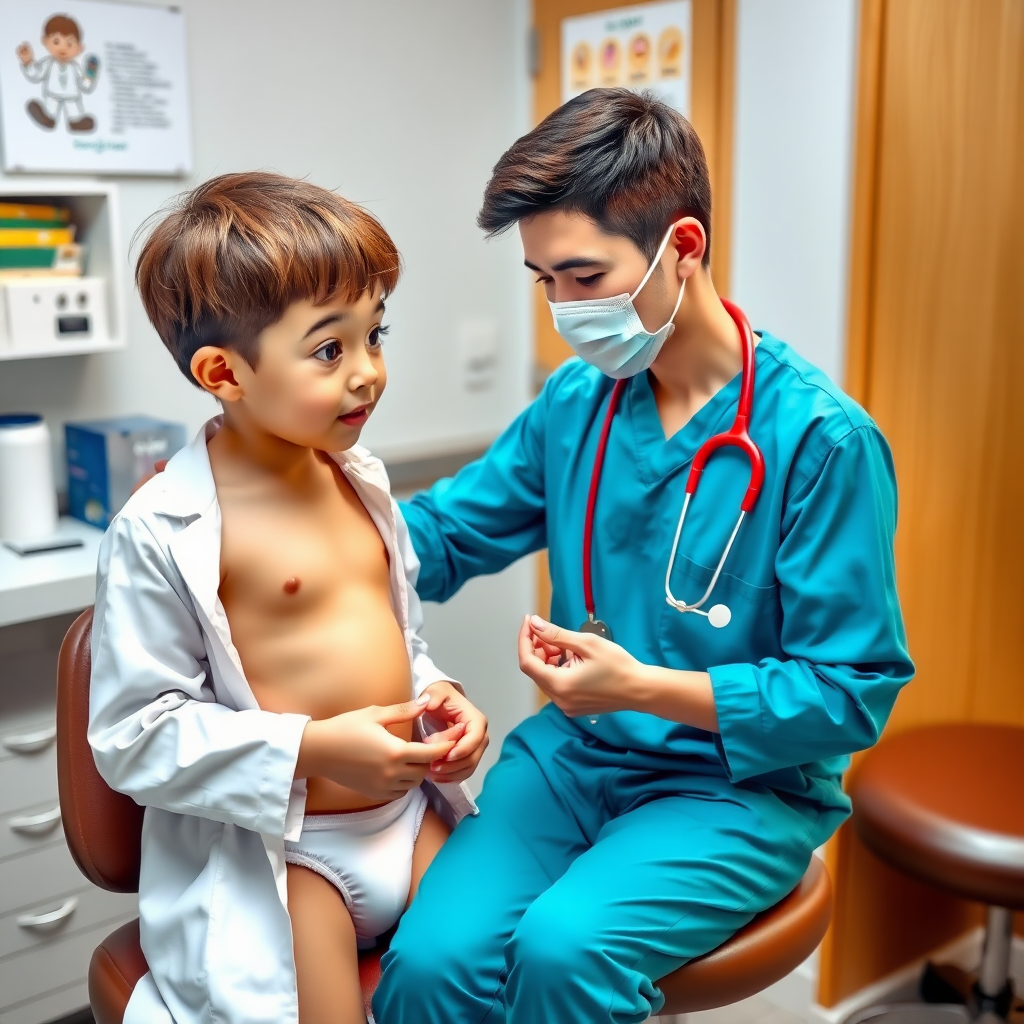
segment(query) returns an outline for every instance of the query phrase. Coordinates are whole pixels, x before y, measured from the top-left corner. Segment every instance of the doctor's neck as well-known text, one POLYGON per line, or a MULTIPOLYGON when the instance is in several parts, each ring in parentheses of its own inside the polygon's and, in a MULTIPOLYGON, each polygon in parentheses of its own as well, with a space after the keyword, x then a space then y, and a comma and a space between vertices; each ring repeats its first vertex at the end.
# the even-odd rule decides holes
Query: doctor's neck
POLYGON ((682 301, 673 321, 674 329, 665 342, 649 371, 652 385, 660 401, 659 391, 666 393, 663 397, 693 406, 693 412, 732 379, 742 368, 741 344, 737 328, 718 296, 708 269, 701 266, 687 279, 682 301))

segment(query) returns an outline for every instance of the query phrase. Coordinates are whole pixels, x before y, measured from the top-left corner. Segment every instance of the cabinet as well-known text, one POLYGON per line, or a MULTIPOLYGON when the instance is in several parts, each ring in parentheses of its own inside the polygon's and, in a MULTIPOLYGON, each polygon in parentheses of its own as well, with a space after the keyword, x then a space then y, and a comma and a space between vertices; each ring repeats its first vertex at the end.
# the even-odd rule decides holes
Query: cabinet
MULTIPOLYGON (((137 916, 137 896, 108 893, 89 883, 74 864, 65 842, 61 826, 56 770, 55 727, 56 661, 62 637, 77 612, 61 608, 62 614, 44 614, 75 598, 74 589, 61 595, 60 565, 75 567, 64 552, 36 557, 51 558, 49 589, 38 592, 33 610, 46 616, 0 626, 0 1024, 41 1024, 88 1005, 86 977, 93 948, 118 925, 137 916)), ((0 568, 0 578, 12 599, 13 568, 5 562, 0 568)), ((29 564, 25 571, 39 572, 41 563, 29 564)), ((95 543, 90 554, 95 566, 95 543)))

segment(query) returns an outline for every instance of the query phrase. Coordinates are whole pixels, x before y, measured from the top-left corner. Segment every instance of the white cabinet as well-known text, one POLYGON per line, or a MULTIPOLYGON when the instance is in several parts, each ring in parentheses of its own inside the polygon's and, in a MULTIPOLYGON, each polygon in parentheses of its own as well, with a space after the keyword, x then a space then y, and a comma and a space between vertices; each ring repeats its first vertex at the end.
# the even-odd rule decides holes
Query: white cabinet
POLYGON ((88 1005, 86 978, 92 951, 115 927, 137 915, 137 896, 108 893, 89 883, 75 865, 65 842, 59 816, 55 739, 56 652, 74 613, 0 627, 0 1024, 40 1024, 88 1005))

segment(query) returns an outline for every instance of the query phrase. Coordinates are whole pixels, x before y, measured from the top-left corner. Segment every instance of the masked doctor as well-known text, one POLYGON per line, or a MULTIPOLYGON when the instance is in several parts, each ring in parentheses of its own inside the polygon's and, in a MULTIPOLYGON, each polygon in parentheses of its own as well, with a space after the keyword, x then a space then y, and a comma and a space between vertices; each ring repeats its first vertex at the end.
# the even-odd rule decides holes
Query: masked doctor
POLYGON ((596 89, 564 105, 503 154, 487 187, 479 223, 490 235, 518 225, 527 266, 550 301, 557 329, 576 352, 483 457, 402 508, 422 565, 417 586, 421 597, 443 602, 473 575, 493 573, 546 546, 553 587, 551 622, 526 620, 519 638, 520 665, 552 700, 510 734, 482 789, 479 817, 462 822, 432 865, 388 952, 374 1007, 378 1024, 500 1024, 641 1022, 663 1005, 657 979, 719 944, 794 888, 813 854, 850 812, 840 781, 850 753, 876 742, 900 689, 912 676, 896 589, 893 555, 897 495, 890 450, 872 419, 822 373, 769 333, 752 336, 750 436, 764 460, 764 481, 703 604, 757 472, 749 448, 722 446, 709 457, 668 570, 692 461, 705 440, 730 429, 743 405, 743 316, 723 306, 709 274, 711 193, 703 148, 688 121, 650 96, 596 89), (586 513, 595 477, 599 482, 591 518, 586 513))

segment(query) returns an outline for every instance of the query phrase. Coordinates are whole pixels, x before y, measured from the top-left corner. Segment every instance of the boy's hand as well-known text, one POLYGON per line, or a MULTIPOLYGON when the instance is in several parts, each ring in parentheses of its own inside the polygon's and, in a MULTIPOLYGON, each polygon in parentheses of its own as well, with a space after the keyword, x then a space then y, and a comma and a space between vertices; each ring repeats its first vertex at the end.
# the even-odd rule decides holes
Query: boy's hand
POLYGON ((26 42, 24 42, 17 47, 16 52, 17 57, 20 63, 27 66, 32 62, 33 56, 33 51, 31 46, 26 42))
MULTIPOLYGON (((439 782, 463 782, 472 775, 489 743, 487 718, 468 699, 465 695, 450 682, 440 681, 427 687, 421 697, 430 697, 424 712, 430 717, 449 726, 446 732, 450 734, 451 728, 464 727, 460 738, 446 755, 437 759, 430 767, 430 777, 439 782)), ((429 742, 433 743, 442 732, 429 737, 429 742)))
POLYGON ((417 700, 385 707, 373 706, 322 720, 308 722, 303 734, 295 777, 324 777, 375 800, 394 800, 419 785, 429 773, 431 763, 445 757, 457 744, 465 731, 461 722, 432 737, 427 743, 407 742, 387 731, 387 726, 415 720, 424 712, 430 700, 423 696, 417 700))

